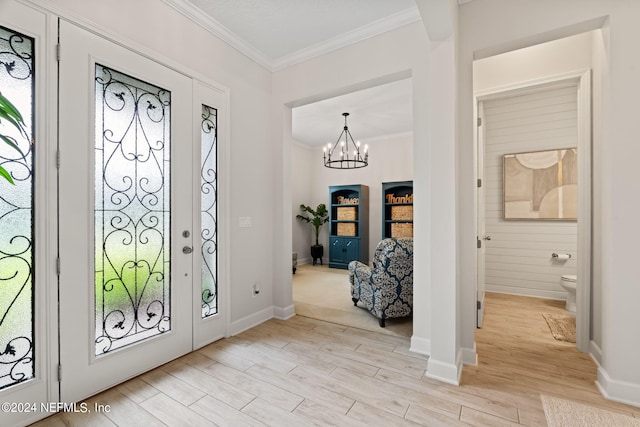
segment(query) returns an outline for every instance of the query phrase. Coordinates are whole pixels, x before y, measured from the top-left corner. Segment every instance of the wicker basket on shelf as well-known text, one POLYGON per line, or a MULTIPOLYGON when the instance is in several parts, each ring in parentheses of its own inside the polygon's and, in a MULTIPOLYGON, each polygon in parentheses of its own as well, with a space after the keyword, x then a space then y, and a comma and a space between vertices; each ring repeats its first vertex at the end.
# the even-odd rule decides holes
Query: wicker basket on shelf
POLYGON ((391 220, 413 220, 413 206, 409 205, 410 206, 391 206, 391 220))
POLYGON ((337 226, 337 235, 340 236, 356 236, 356 224, 354 223, 338 223, 337 226))
POLYGON ((338 207, 337 210, 337 220, 351 220, 353 221, 357 220, 357 208, 355 207, 338 207))
POLYGON ((391 223, 391 237, 397 238, 404 237, 413 237, 413 223, 391 223))

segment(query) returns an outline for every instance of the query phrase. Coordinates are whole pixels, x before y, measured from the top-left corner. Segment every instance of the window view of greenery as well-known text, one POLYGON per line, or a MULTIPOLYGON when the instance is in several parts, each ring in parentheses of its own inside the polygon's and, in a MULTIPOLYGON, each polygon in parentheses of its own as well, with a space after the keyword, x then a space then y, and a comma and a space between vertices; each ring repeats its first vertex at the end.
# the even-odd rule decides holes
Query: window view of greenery
POLYGON ((34 302, 33 283, 33 173, 32 166, 34 141, 33 132, 34 78, 33 74, 34 46, 33 39, 4 27, 0 27, 0 319, 0 389, 12 386, 34 377, 34 348, 33 309, 34 302))

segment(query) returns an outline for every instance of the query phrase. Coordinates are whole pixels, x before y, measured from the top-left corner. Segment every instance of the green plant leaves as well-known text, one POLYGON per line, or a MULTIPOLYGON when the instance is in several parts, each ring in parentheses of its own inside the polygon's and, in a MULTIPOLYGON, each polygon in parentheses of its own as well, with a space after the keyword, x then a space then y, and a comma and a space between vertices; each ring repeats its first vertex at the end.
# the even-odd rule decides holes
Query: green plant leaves
POLYGON ((0 176, 6 179, 10 184, 15 185, 15 184, 11 176, 6 170, 6 169, 1 166, 0 167, 0 176))
MULTIPOLYGON (((24 120, 18 109, 4 96, 0 92, 0 122, 5 121, 17 128, 24 137, 28 140, 29 136, 25 128, 24 120)), ((4 134, 0 134, 0 139, 8 145, 20 153, 24 159, 24 154, 13 139, 4 134)), ((0 177, 6 179, 9 183, 13 185, 15 184, 10 174, 4 167, 0 166, 0 177)))

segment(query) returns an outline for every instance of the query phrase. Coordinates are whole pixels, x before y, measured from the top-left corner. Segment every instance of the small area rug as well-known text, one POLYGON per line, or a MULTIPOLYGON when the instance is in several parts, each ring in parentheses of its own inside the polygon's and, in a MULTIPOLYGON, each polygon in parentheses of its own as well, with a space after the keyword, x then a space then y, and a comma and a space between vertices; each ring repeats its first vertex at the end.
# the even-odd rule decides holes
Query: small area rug
POLYGON ((347 270, 329 268, 325 266, 299 265, 297 270, 293 277, 293 301, 296 314, 302 316, 374 332, 405 337, 411 337, 413 329, 411 318, 397 319, 387 319, 385 329, 379 326, 378 319, 360 304, 356 308, 351 299, 349 278, 347 270))
POLYGON ((576 342, 576 321, 574 317, 558 314, 543 313, 542 315, 545 319, 553 336, 556 340, 574 343, 576 342))
POLYGON ((586 427, 590 426, 599 427, 605 426, 628 427, 636 427, 640 426, 640 419, 625 415, 621 413, 614 412, 562 399, 541 395, 541 399, 547 423, 549 427, 586 427))

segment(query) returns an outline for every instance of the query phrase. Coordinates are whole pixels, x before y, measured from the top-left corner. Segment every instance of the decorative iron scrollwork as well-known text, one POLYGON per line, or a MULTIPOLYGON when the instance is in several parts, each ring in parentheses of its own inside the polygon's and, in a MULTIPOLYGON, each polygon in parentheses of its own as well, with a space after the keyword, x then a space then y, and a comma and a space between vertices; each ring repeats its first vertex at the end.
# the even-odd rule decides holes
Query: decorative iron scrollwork
POLYGON ((28 138, 21 134, 4 120, 0 125, 0 134, 19 147, 22 154, 0 139, 0 164, 11 176, 16 185, 11 185, 2 179, 0 183, 0 389, 34 378, 34 327, 33 318, 34 296, 33 196, 34 186, 33 176, 34 94, 34 39, 0 25, 0 86, 3 95, 13 103, 22 114, 28 138))
POLYGON ((98 130, 96 135, 95 242, 96 286, 96 354, 99 355, 167 331, 171 329, 170 300, 170 118, 171 92, 98 64, 96 68, 96 120, 98 130))
POLYGON ((217 281, 217 109, 203 105, 202 110, 201 137, 201 220, 201 233, 202 243, 201 247, 202 261, 202 318, 212 316, 218 312, 217 297, 218 292, 217 281))

